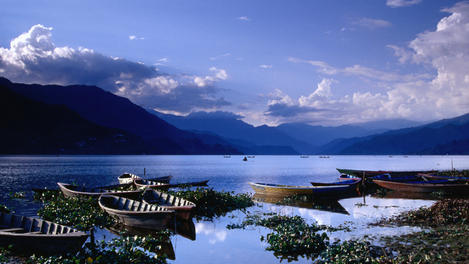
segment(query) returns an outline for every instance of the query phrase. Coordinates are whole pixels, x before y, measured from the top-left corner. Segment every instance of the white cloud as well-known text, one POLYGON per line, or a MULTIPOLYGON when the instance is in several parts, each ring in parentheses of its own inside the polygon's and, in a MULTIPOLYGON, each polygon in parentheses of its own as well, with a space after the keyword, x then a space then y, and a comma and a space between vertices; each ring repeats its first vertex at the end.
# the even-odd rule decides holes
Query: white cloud
POLYGON ((145 38, 144 37, 140 37, 133 35, 129 35, 129 40, 144 40, 145 38))
POLYGON ((399 57, 399 59, 398 59, 400 63, 405 63, 410 60, 411 60, 412 56, 412 51, 409 50, 395 45, 388 45, 385 47, 387 47, 393 50, 396 57, 399 57))
POLYGON ((163 65, 169 62, 169 59, 165 57, 165 58, 158 59, 156 63, 155 63, 152 65, 158 66, 163 65))
MULTIPOLYGON (((195 109, 212 109, 231 104, 225 100, 216 96, 219 90, 213 86, 215 82, 229 78, 224 69, 211 68, 212 75, 206 78, 203 87, 199 87, 193 80, 185 75, 170 75, 159 72, 156 68, 147 66, 142 63, 129 61, 121 58, 103 55, 90 49, 80 47, 76 49, 67 46, 57 47, 52 40, 52 28, 41 25, 33 25, 31 29, 12 40, 9 48, 0 47, 0 71, 4 77, 16 82, 47 84, 59 84, 63 85, 76 84, 95 85, 116 94, 127 97, 136 103, 150 107, 185 113, 195 109)), ((166 57, 159 60, 162 64, 168 61, 166 57)))
POLYGON ((226 53, 219 55, 208 58, 212 61, 218 60, 223 58, 231 56, 231 53, 226 53))
MULTIPOLYGON (((325 62, 319 61, 290 58, 289 61, 296 63, 304 63, 314 66, 318 72, 331 76, 336 75, 342 75, 353 76, 365 79, 366 89, 350 93, 340 97, 328 92, 332 86, 323 79, 314 93, 300 97, 297 102, 291 98, 290 110, 298 106, 296 119, 313 120, 321 120, 339 123, 346 123, 391 118, 406 118, 416 120, 424 120, 453 117, 469 112, 469 2, 462 2, 442 11, 450 13, 440 20, 434 31, 428 31, 418 34, 407 47, 388 45, 394 52, 401 63, 414 63, 420 66, 429 73, 423 74, 400 74, 393 72, 382 71, 360 65, 338 68, 331 66, 325 62), (302 107, 306 106, 318 111, 303 111, 302 107), (320 94, 329 95, 321 98, 320 94)), ((289 96, 283 93, 284 98, 289 96)))
POLYGON ((252 20, 246 16, 241 16, 236 18, 241 21, 247 21, 245 22, 252 20))
POLYGON ((261 68, 264 69, 270 69, 274 66, 266 64, 262 64, 258 66, 261 68))
POLYGON ((361 18, 358 20, 353 22, 354 25, 362 27, 369 29, 373 29, 384 28, 392 26, 391 22, 384 20, 380 19, 366 18, 361 18))
POLYGON ((423 0, 387 0, 386 3, 387 6, 394 8, 398 7, 402 7, 414 5, 419 3, 423 0))
POLYGON ((417 75, 409 74, 402 75, 397 73, 389 72, 382 71, 367 67, 359 65, 354 65, 343 68, 337 68, 330 65, 322 61, 308 60, 291 57, 287 60, 294 63, 302 63, 309 64, 317 68, 318 72, 328 75, 334 75, 341 74, 362 77, 370 79, 388 82, 401 81, 401 80, 412 81, 418 79, 426 78, 430 78, 431 76, 427 74, 421 74, 417 75))
POLYGON ((175 80, 168 76, 159 76, 152 78, 146 79, 145 78, 144 83, 148 85, 143 87, 154 88, 155 88, 161 93, 167 94, 171 92, 171 91, 179 86, 179 82, 175 80))
POLYGON ((227 71, 223 69, 219 69, 215 67, 211 67, 210 69, 209 67, 209 71, 213 73, 212 75, 202 76, 194 76, 193 78, 193 82, 199 87, 204 87, 212 84, 217 81, 226 80, 228 77, 227 71))

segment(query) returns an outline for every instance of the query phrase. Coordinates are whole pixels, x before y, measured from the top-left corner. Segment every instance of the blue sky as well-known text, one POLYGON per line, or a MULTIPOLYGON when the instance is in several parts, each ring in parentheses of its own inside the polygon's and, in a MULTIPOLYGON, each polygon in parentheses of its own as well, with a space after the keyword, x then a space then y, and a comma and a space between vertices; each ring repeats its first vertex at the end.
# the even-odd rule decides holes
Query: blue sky
POLYGON ((295 122, 330 125, 394 118, 403 118, 423 121, 455 116, 469 111, 469 33, 466 27, 469 23, 469 3, 445 0, 263 1, 16 1, 5 0, 0 11, 0 74, 14 81, 33 83, 84 84, 97 85, 118 95, 125 96, 140 105, 168 113, 187 114, 193 111, 228 111, 244 116, 244 120, 256 125, 295 122))

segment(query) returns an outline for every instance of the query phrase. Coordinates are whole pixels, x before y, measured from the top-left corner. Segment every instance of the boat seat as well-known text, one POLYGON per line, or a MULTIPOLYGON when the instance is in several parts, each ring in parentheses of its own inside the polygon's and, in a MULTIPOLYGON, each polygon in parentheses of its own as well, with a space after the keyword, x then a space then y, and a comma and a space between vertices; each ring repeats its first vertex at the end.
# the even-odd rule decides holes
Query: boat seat
POLYGON ((1 229, 0 232, 17 232, 24 231, 24 229, 22 228, 10 228, 8 229, 1 229))

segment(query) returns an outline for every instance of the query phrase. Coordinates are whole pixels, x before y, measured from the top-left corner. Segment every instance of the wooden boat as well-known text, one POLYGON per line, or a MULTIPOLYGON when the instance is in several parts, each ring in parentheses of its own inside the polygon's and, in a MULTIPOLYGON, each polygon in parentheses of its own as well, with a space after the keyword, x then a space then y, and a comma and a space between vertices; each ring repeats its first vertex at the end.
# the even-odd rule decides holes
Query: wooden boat
POLYGON ((93 198, 99 198, 102 194, 116 195, 125 197, 134 198, 138 197, 142 190, 121 190, 115 189, 121 187, 121 185, 117 185, 101 187, 88 188, 86 187, 71 185, 73 184, 61 183, 59 181, 58 185, 65 197, 86 198, 92 197, 93 198))
POLYGON ((419 181, 423 180, 424 181, 428 181, 428 179, 422 176, 418 175, 407 175, 397 176, 393 176, 389 174, 382 174, 370 177, 369 178, 369 179, 374 180, 385 180, 397 182, 404 182, 419 181))
POLYGON ((422 173, 418 175, 426 178, 434 180, 444 180, 462 182, 469 182, 469 177, 464 177, 452 176, 442 175, 426 174, 422 173))
POLYGON ((98 202, 101 208, 120 222, 125 225, 128 226, 150 229, 154 229, 158 230, 167 226, 173 217, 175 212, 158 206, 145 203, 113 195, 103 195, 99 197, 98 202))
POLYGON ((255 183, 249 182, 250 185, 256 193, 269 195, 274 196, 281 196, 304 195, 332 195, 339 194, 345 191, 350 191, 350 187, 347 185, 323 186, 296 186, 275 184, 255 183))
POLYGON ((348 180, 343 180, 336 182, 325 183, 319 182, 312 182, 310 183, 314 186, 327 186, 344 185, 353 186, 355 187, 360 183, 362 179, 358 178, 351 178, 348 180))
POLYGON ((345 169, 341 169, 337 168, 337 169, 341 174, 350 175, 354 177, 358 177, 361 178, 365 173, 365 177, 370 177, 382 174, 389 174, 392 176, 412 175, 416 175, 420 173, 433 173, 437 171, 389 171, 379 170, 375 171, 371 170, 363 170, 345 169))
MULTIPOLYGON (((137 179, 141 179, 141 177, 137 175, 130 173, 125 173, 117 177, 120 184, 128 184, 133 183, 133 181, 137 179)), ((172 175, 169 175, 165 176, 149 179, 148 180, 161 182, 165 183, 169 183, 169 182, 172 177, 172 175)))
POLYGON ((193 186, 206 186, 209 180, 199 181, 195 182, 179 183, 174 184, 164 183, 161 182, 142 179, 137 179, 139 180, 134 180, 134 183, 137 188, 142 190, 147 188, 156 189, 166 189, 178 187, 193 186))
POLYGON ((49 255, 55 254, 72 253, 77 252, 89 236, 85 233, 77 230, 70 227, 35 218, 16 215, 0 212, 0 247, 6 247, 13 244, 14 249, 22 253, 35 253, 49 255))
POLYGON ((179 197, 162 192, 150 189, 148 189, 143 193, 142 202, 150 204, 155 204, 159 206, 171 210, 175 210, 176 216, 182 219, 186 219, 186 220, 191 218, 191 214, 196 206, 194 203, 179 197))
POLYGON ((373 182, 382 187, 385 188, 397 191, 408 192, 433 192, 442 191, 450 193, 454 193, 469 192, 469 184, 459 183, 453 183, 446 180, 421 181, 407 182, 400 182, 380 180, 373 180, 373 182))

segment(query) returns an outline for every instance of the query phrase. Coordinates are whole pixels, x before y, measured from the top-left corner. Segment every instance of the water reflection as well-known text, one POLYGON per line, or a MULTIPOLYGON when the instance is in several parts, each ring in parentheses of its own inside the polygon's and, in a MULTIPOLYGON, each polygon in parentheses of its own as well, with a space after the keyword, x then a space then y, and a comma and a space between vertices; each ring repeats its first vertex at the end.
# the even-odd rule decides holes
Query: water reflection
POLYGON ((128 235, 132 236, 136 235, 141 236, 145 236, 149 235, 160 241, 159 245, 161 246, 160 250, 156 250, 155 254, 160 255, 166 255, 169 260, 175 260, 176 256, 174 250, 173 245, 169 237, 165 237, 158 233, 153 230, 144 229, 138 228, 134 228, 126 226, 116 226, 108 229, 112 234, 119 236, 124 235, 128 235))
POLYGON ((344 214, 349 214, 345 208, 340 204, 338 199, 318 199, 314 200, 298 199, 293 199, 285 200, 284 197, 271 196, 263 194, 256 193, 253 197, 254 201, 260 202, 281 205, 285 205, 295 207, 325 211, 344 214))

